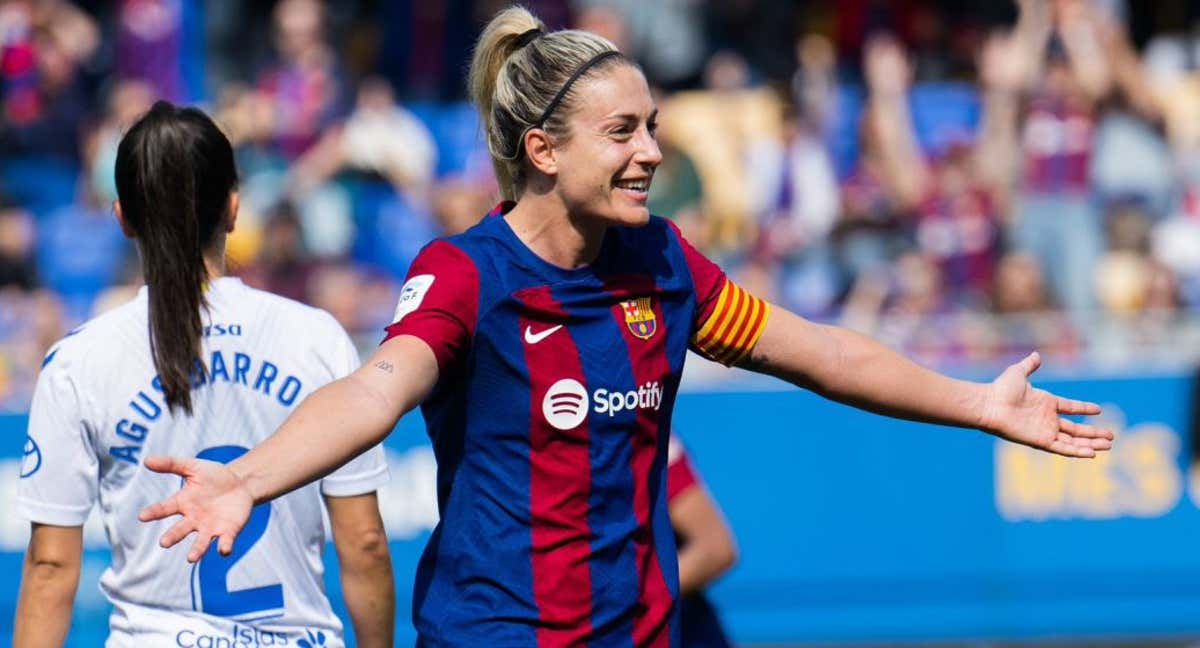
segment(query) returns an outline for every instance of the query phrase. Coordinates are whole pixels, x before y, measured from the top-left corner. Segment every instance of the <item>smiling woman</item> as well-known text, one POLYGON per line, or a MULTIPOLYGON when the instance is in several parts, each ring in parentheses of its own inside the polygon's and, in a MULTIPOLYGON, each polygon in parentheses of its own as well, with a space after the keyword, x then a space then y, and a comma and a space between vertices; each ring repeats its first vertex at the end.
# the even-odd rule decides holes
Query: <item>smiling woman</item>
POLYGON ((177 494, 143 511, 142 520, 183 516, 161 539, 169 547, 197 532, 188 560, 199 560, 215 536, 220 551, 228 554, 253 507, 323 475, 386 436, 399 418, 420 404, 438 460, 439 522, 418 568, 413 612, 420 645, 562 646, 600 642, 669 647, 679 643, 679 575, 667 499, 666 465, 671 416, 687 351, 730 365, 772 374, 841 401, 896 416, 979 429, 1027 445, 1071 456, 1090 456, 1111 446, 1111 433, 1058 416, 1097 413, 1100 408, 1031 388, 1027 378, 1039 362, 1033 354, 988 385, 958 381, 924 369, 860 334, 804 321, 738 287, 685 240, 671 223, 648 212, 645 198, 662 157, 654 137, 656 109, 641 70, 603 38, 582 31, 551 32, 523 8, 498 13, 480 36, 469 76, 505 200, 472 229, 428 245, 415 259, 386 339, 363 369, 312 394, 269 440, 227 465, 174 457, 146 459, 147 468, 182 475, 187 483, 177 494))

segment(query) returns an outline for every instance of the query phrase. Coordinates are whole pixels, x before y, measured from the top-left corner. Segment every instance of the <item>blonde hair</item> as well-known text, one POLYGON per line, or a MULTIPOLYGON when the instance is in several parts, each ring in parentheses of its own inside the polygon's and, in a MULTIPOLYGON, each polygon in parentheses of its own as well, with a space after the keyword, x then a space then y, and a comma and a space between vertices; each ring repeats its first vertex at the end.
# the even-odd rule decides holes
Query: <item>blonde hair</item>
MULTIPOLYGON (((574 89, 570 89, 542 123, 543 114, 574 73, 594 58, 608 52, 618 52, 616 46, 605 38, 586 31, 565 30, 535 35, 530 30, 545 31, 545 25, 524 7, 514 6, 500 12, 488 23, 476 43, 469 74, 470 95, 479 112, 497 180, 504 199, 514 200, 524 184, 522 158, 524 133, 536 126, 559 138, 567 137, 566 117, 574 111, 574 89)), ((588 68, 584 76, 617 63, 632 64, 630 60, 619 54, 588 68)))

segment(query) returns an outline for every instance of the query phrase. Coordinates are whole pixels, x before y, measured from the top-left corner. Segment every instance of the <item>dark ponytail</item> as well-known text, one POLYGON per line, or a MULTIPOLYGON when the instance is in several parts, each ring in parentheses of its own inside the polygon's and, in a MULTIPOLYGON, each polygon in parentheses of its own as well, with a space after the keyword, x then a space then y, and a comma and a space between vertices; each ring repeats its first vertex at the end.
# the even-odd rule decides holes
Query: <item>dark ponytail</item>
POLYGON ((227 138, 203 112, 159 101, 132 126, 120 142, 116 162, 116 185, 124 221, 138 241, 144 274, 149 292, 149 334, 152 356, 169 410, 178 407, 192 414, 191 387, 195 371, 204 371, 200 359, 202 332, 201 308, 207 307, 203 292, 208 275, 203 256, 227 222, 230 195, 238 183, 232 148, 227 138))

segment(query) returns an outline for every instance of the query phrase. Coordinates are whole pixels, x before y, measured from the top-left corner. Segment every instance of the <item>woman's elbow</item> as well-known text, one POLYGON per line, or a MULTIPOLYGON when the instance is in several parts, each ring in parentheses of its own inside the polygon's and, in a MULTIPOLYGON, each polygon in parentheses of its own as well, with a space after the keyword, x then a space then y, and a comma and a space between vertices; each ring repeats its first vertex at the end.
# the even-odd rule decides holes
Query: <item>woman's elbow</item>
POLYGON ((390 554, 388 542, 385 530, 381 527, 374 527, 366 529, 361 529, 355 532, 353 538, 348 540, 342 550, 342 555, 351 557, 365 565, 375 564, 381 562, 390 562, 390 554))
POLYGON ((727 542, 723 543, 719 551, 717 556, 720 574, 726 572, 732 568, 737 562, 739 558, 738 548, 733 538, 729 537, 727 542))

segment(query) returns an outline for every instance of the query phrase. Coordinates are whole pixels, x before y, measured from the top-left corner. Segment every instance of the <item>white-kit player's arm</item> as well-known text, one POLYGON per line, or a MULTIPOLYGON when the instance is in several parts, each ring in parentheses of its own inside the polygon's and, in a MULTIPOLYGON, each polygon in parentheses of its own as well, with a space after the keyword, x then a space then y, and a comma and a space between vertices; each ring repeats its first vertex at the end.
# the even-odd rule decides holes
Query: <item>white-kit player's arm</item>
MULTIPOLYGON (((357 645, 361 648, 380 648, 392 646, 394 638, 395 588, 386 533, 379 510, 376 492, 389 478, 383 447, 376 445, 321 480, 321 488, 329 515, 345 603, 354 628, 357 645)), ((360 363, 358 353, 349 337, 339 328, 335 349, 335 379, 342 378, 357 369, 360 363)))
POLYGON ((31 537, 24 561, 13 636, 15 648, 61 646, 68 632, 80 572, 82 549, 82 527, 96 499, 99 479, 97 455, 84 423, 79 393, 66 359, 51 356, 38 381, 31 409, 18 490, 17 512, 31 521, 31 537))

